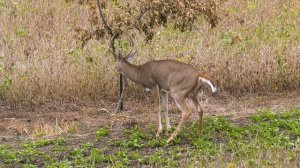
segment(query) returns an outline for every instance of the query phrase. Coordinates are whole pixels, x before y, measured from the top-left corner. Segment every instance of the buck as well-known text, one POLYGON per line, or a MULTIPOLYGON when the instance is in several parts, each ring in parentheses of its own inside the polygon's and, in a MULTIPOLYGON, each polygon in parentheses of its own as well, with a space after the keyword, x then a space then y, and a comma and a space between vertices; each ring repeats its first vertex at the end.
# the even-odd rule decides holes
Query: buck
MULTIPOLYGON (((115 50, 114 43, 116 37, 120 36, 121 32, 115 33, 113 31, 104 18, 101 8, 101 4, 99 0, 97 0, 97 4, 99 12, 99 17, 103 22, 104 26, 111 37, 109 44, 109 50, 114 56, 117 71, 127 78, 136 83, 140 84, 152 92, 153 97, 155 104, 158 109, 158 126, 156 134, 158 138, 163 129, 162 125, 161 112, 164 111, 166 119, 166 129, 169 130, 171 129, 170 121, 168 113, 168 95, 170 94, 182 112, 182 117, 176 129, 167 140, 168 143, 174 139, 187 119, 190 115, 192 110, 198 112, 199 116, 199 131, 201 133, 203 116, 203 111, 197 99, 197 95, 204 83, 210 85, 212 92, 216 92, 217 88, 214 82, 209 76, 199 73, 192 65, 183 63, 175 60, 167 60, 149 61, 142 65, 134 65, 129 62, 129 59, 133 57, 136 52, 132 52, 134 47, 132 39, 130 38, 132 48, 126 56, 122 56, 119 52, 118 55, 115 50), (191 108, 186 99, 190 99, 193 105, 191 108)), ((144 11, 143 9, 131 27, 135 27, 134 26, 150 8, 146 8, 144 11)), ((122 99, 122 93, 120 101, 122 99)))
MULTIPOLYGON (((155 104, 158 109, 158 126, 156 134, 158 138, 163 129, 162 125, 161 112, 164 111, 166 119, 166 129, 170 130, 171 126, 168 114, 168 95, 170 94, 181 111, 182 115, 180 122, 175 130, 167 140, 168 143, 174 139, 190 115, 193 108, 187 103, 187 99, 190 99, 199 114, 199 130, 201 133, 203 116, 203 111, 197 99, 197 95, 203 84, 204 83, 209 85, 214 93, 218 90, 213 80, 209 76, 199 73, 192 65, 183 63, 175 60, 165 60, 149 61, 142 65, 134 65, 129 62, 129 59, 133 57, 137 52, 132 52, 134 47, 132 45, 132 48, 126 56, 123 56, 119 53, 117 54, 113 45, 117 34, 114 34, 109 43, 109 50, 114 55, 116 62, 116 68, 118 72, 123 74, 127 78, 141 85, 152 92, 153 97, 155 104)), ((131 44, 133 45, 131 38, 130 40, 131 44)))

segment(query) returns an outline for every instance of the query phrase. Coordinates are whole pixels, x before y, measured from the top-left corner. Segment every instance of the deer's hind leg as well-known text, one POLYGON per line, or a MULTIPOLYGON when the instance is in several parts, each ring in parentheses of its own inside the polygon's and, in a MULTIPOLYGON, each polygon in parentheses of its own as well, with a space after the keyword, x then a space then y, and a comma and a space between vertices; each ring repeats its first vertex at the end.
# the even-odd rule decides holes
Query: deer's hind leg
POLYGON ((168 138, 167 143, 168 143, 174 139, 177 135, 181 128, 184 124, 190 115, 191 114, 191 110, 186 103, 186 96, 184 95, 172 95, 172 96, 174 99, 177 105, 181 110, 182 112, 182 116, 180 121, 177 127, 170 137, 168 138))
POLYGON ((191 99, 193 103, 197 108, 197 110, 199 117, 199 134, 201 134, 203 126, 203 110, 197 98, 198 93, 202 86, 201 83, 198 82, 197 86, 192 92, 190 96, 191 99))
POLYGON ((191 99, 194 104, 197 108, 197 110, 199 117, 199 128, 198 132, 199 131, 198 133, 201 134, 203 126, 203 110, 200 104, 197 99, 197 95, 191 95, 191 99))

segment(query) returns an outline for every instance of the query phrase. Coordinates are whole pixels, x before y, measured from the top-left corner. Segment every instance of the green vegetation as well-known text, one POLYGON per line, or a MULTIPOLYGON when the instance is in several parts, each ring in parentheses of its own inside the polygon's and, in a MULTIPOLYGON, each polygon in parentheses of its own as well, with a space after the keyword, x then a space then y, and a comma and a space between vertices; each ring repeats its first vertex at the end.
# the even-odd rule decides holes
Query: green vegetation
POLYGON ((26 148, 34 148, 46 146, 51 144, 60 145, 64 145, 66 142, 67 141, 63 138, 59 138, 54 140, 47 139, 43 140, 39 140, 26 143, 25 143, 22 145, 26 148))
POLYGON ((106 128, 102 128, 100 129, 95 133, 97 141, 98 139, 98 142, 101 138, 106 136, 109 135, 109 130, 106 128))
POLYGON ((197 122, 190 123, 182 130, 177 138, 170 144, 166 144, 166 136, 159 139, 155 139, 153 134, 154 130, 147 128, 142 128, 135 126, 129 129, 123 129, 123 138, 110 138, 108 128, 102 128, 95 132, 95 139, 86 139, 90 142, 80 143, 75 146, 64 138, 60 138, 56 140, 38 140, 26 142, 19 146, 0 145, 0 166, 8 167, 12 166, 33 167, 38 167, 42 166, 51 168, 58 167, 95 167, 99 166, 118 167, 133 167, 145 165, 153 167, 212 167, 217 165, 223 167, 233 167, 237 166, 256 167, 272 166, 285 167, 294 167, 299 164, 300 156, 300 109, 292 109, 279 113, 275 113, 268 109, 256 111, 256 114, 242 120, 233 120, 228 117, 205 118, 204 128, 201 136, 197 132, 198 127, 197 122))

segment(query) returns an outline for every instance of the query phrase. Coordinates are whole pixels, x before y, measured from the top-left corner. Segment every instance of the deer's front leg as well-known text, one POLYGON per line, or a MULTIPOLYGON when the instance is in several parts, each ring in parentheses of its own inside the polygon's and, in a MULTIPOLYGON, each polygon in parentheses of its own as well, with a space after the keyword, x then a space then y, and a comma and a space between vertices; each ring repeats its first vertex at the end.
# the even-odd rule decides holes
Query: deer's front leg
POLYGON ((161 105, 162 111, 166 112, 165 113, 166 123, 166 130, 167 132, 171 130, 170 117, 169 119, 168 108, 168 93, 166 92, 162 92, 161 95, 161 105))
POLYGON ((158 126, 156 134, 156 137, 159 137, 161 132, 162 132, 162 128, 161 113, 161 109, 160 100, 159 89, 157 85, 156 88, 155 86, 152 90, 152 93, 156 109, 158 109, 158 114, 157 112, 158 118, 158 126))

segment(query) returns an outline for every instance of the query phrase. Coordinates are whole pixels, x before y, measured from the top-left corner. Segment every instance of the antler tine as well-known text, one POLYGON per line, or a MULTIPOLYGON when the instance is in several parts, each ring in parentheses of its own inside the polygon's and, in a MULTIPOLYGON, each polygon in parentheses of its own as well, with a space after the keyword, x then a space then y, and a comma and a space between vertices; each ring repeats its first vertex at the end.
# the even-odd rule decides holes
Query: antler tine
POLYGON ((132 38, 129 36, 128 36, 130 43, 132 46, 131 50, 130 50, 126 56, 127 57, 131 54, 134 48, 134 44, 132 38))
POLYGON ((114 55, 115 61, 117 57, 117 53, 115 52, 114 41, 115 39, 118 35, 118 33, 114 33, 112 37, 109 42, 109 48, 110 52, 114 55))

